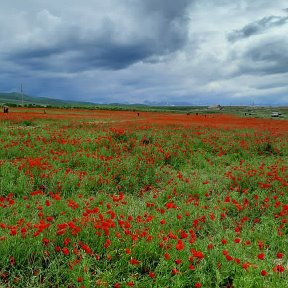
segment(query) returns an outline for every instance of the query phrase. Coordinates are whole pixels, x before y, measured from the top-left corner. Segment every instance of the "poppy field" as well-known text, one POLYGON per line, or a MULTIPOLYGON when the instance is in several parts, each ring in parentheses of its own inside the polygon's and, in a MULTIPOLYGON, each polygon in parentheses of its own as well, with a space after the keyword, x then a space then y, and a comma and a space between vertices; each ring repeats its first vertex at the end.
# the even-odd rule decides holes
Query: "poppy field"
POLYGON ((288 287, 288 120, 243 118, 230 115, 187 115, 182 114, 122 111, 101 111, 66 109, 15 108, 10 112, 0 116, 0 287, 175 287, 179 288, 200 287, 268 287, 288 287))

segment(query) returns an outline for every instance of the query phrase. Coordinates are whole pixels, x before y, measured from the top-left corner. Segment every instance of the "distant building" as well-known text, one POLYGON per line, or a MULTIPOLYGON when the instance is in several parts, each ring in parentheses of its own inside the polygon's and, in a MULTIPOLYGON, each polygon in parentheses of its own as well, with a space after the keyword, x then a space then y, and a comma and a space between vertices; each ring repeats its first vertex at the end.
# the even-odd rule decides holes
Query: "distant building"
POLYGON ((219 105, 213 105, 208 107, 208 109, 215 110, 221 110, 225 107, 222 107, 222 106, 218 104, 219 105))
POLYGON ((271 117, 279 117, 281 114, 282 113, 276 112, 272 112, 271 115, 271 117))

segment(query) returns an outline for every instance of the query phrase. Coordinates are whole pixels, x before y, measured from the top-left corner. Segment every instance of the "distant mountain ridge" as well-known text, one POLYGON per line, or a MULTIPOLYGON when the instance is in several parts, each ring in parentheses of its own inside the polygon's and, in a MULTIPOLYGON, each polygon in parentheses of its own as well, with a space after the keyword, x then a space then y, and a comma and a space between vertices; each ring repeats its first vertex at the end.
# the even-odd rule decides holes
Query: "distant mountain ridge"
MULTIPOLYGON (((88 102, 68 101, 58 99, 54 99, 46 97, 36 97, 23 94, 23 104, 26 105, 31 105, 52 106, 88 106, 95 105, 95 103, 88 102)), ((22 105, 22 95, 19 93, 14 92, 10 93, 0 92, 0 105, 8 104, 22 105)))

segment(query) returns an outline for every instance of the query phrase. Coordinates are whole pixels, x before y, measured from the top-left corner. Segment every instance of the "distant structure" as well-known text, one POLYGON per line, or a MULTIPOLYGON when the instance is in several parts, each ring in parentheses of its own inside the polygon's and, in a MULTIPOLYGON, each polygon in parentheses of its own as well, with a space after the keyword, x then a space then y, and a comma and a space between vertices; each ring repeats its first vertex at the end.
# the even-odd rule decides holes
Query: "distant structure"
POLYGON ((9 111, 9 107, 6 105, 3 106, 3 111, 4 113, 8 113, 9 111))
POLYGON ((277 112, 272 112, 271 115, 271 117, 280 117, 281 115, 281 113, 277 112))
POLYGON ((24 107, 23 96, 23 88, 21 83, 21 100, 22 104, 21 102, 22 106, 23 107, 24 107))
POLYGON ((222 106, 218 104, 219 105, 213 105, 208 107, 208 109, 215 110, 223 110, 224 106, 223 108, 222 106))

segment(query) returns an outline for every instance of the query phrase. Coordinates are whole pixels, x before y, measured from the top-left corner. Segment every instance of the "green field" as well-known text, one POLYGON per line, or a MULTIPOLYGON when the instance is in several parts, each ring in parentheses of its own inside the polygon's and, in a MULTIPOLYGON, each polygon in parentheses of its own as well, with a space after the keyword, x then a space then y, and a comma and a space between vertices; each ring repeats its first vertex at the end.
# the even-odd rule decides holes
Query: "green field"
MULTIPOLYGON (((287 189, 288 183, 288 120, 266 120, 261 127, 251 117, 241 126, 241 118, 209 118, 205 124, 206 118, 190 118, 186 115, 142 113, 138 117, 135 113, 106 111, 103 115, 93 111, 88 115, 86 110, 65 118, 71 110, 63 110, 61 114, 48 110, 46 114, 23 110, 17 112, 13 111, 7 116, 1 113, 0 124, 0 287, 180 287, 237 287, 241 288, 270 287, 284 288, 288 286, 288 231, 287 227, 288 203, 287 189)), ((262 114, 271 113, 267 108, 262 114)))

